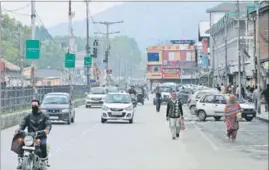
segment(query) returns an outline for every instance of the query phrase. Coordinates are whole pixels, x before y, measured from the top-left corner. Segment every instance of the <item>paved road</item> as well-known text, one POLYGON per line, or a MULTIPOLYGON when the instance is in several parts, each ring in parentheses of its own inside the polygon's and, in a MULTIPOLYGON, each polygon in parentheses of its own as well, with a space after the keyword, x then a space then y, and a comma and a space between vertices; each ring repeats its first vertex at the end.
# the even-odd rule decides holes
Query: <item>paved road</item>
MULTIPOLYGON (((143 106, 139 106, 136 111, 135 120, 134 124, 111 123, 103 124, 100 123, 100 109, 86 109, 83 107, 76 109, 77 116, 76 123, 70 126, 66 125, 54 125, 49 139, 51 144, 50 163, 51 165, 50 170, 117 170, 125 169, 136 170, 157 170, 180 169, 184 170, 219 169, 232 170, 236 169, 263 170, 268 169, 268 129, 267 124, 257 121, 248 123, 244 122, 240 123, 241 129, 236 143, 229 143, 225 137, 223 121, 215 122, 213 121, 201 122, 196 121, 194 117, 186 115, 186 125, 187 129, 182 133, 179 140, 172 141, 168 125, 164 118, 165 107, 162 107, 162 113, 156 113, 154 108, 150 102, 143 106)), ((2 149, 1 147, 2 170, 11 170, 16 168, 16 155, 10 151, 10 141, 15 127, 2 131, 2 149)))

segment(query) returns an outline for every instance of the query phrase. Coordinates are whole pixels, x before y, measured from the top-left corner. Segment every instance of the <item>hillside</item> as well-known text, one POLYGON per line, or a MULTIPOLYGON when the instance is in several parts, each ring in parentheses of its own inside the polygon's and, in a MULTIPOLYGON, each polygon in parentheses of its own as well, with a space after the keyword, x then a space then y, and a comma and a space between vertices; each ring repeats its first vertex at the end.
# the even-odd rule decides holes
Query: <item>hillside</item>
MULTIPOLYGON (((151 45, 160 42, 161 40, 180 39, 197 39, 198 23, 201 20, 206 20, 210 17, 206 14, 206 10, 214 6, 219 3, 213 2, 194 2, 196 3, 188 2, 149 2, 145 3, 139 2, 129 2, 121 5, 115 6, 94 16, 93 16, 95 21, 115 21, 124 20, 124 24, 118 24, 111 26, 110 31, 121 31, 121 34, 124 35, 135 38, 138 43, 141 50, 143 50, 147 45, 151 45)), ((85 20, 73 21, 74 33, 77 36, 85 36, 86 32, 86 27, 85 20)), ((67 34, 67 29, 68 27, 67 22, 48 29, 53 36, 59 35, 63 35, 67 34)), ((105 26, 97 25, 98 31, 105 31, 105 26)), ((90 30, 91 34, 96 31, 95 27, 91 23, 90 30)))

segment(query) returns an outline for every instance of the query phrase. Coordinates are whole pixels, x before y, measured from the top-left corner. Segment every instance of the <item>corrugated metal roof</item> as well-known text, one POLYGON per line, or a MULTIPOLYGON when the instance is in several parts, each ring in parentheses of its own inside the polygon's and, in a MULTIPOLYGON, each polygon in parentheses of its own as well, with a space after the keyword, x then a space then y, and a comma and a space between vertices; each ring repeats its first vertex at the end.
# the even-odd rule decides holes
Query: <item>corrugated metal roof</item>
POLYGON ((199 36, 202 37, 208 37, 211 36, 207 33, 206 32, 209 28, 210 30, 210 22, 208 21, 203 21, 199 22, 199 36))
POLYGON ((20 67, 4 59, 0 59, 2 63, 3 61, 5 63, 5 67, 12 71, 20 71, 20 67))

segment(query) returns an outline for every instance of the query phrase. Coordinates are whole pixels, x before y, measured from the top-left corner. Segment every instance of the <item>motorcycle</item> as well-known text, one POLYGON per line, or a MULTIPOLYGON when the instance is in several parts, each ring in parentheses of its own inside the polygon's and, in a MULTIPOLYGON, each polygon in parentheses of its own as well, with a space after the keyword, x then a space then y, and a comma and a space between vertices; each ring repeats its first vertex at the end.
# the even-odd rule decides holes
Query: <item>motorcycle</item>
POLYGON ((142 93, 138 93, 137 98, 137 102, 142 104, 143 106, 144 104, 144 97, 142 93))
POLYGON ((30 133, 22 131, 18 132, 24 137, 22 138, 17 139, 22 141, 20 142, 23 142, 22 148, 23 152, 22 163, 22 170, 47 170, 47 167, 49 167, 48 163, 47 158, 41 158, 41 156, 42 152, 40 147, 41 141, 37 139, 39 138, 37 137, 43 136, 45 135, 44 131, 39 131, 30 133))
POLYGON ((131 94, 131 97, 133 105, 135 108, 137 105, 137 99, 135 95, 133 94, 131 94))

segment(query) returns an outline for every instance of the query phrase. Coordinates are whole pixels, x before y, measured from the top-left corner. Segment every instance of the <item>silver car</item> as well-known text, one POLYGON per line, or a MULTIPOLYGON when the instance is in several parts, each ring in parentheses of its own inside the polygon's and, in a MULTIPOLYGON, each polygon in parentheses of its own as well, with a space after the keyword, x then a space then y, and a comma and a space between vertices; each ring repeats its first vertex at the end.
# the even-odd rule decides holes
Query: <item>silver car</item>
POLYGON ((41 110, 49 116, 52 121, 64 121, 68 123, 66 124, 70 124, 75 122, 75 109, 74 104, 72 100, 70 95, 67 93, 50 93, 46 94, 41 104, 41 110))

